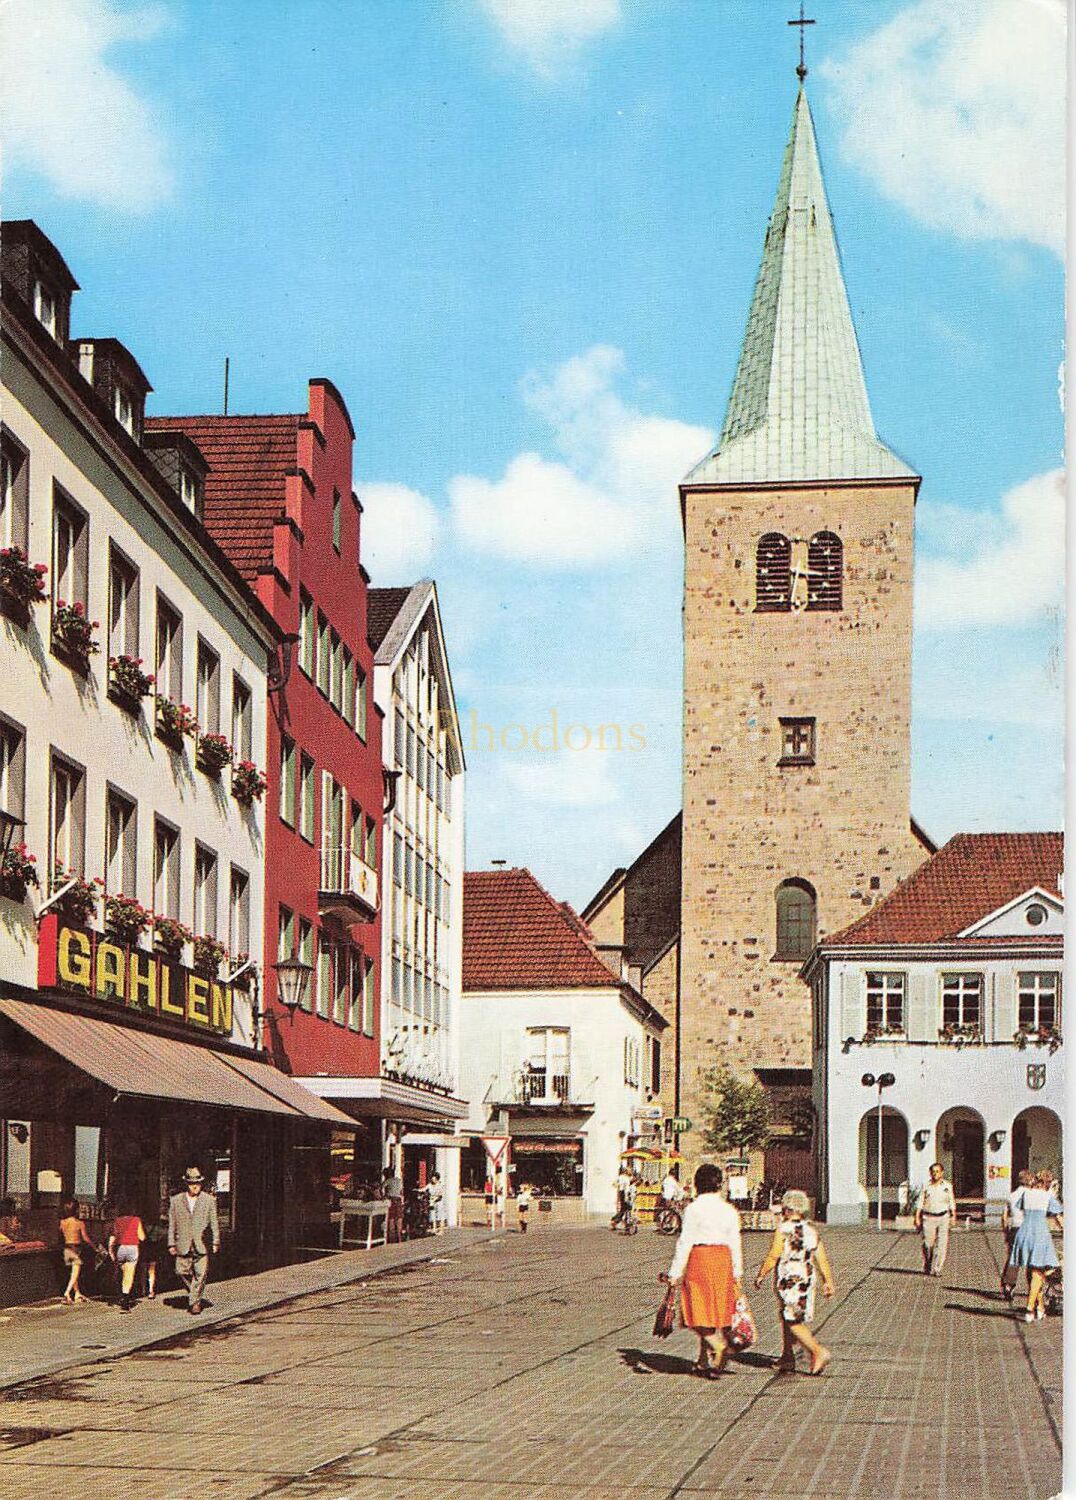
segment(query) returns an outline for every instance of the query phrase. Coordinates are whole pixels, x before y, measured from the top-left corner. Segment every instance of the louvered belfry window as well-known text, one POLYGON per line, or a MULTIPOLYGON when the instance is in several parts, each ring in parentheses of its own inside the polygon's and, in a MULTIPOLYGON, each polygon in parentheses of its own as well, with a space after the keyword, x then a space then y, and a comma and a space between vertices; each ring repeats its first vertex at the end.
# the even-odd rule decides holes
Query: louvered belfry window
POLYGON ((834 533, 823 530, 810 539, 808 550, 808 609, 839 611, 842 605, 843 546, 840 538, 834 533))
POLYGON ((758 543, 756 557, 756 611, 788 611, 791 607, 791 544, 789 538, 777 533, 768 533, 761 537, 758 543))

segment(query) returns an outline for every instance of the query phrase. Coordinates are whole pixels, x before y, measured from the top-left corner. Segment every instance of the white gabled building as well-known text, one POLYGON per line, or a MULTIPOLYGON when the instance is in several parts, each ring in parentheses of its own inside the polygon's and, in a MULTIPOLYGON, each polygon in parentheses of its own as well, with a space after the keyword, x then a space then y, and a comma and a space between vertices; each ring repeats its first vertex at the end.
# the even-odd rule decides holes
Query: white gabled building
POLYGON ((942 1161, 964 1206, 997 1217, 1017 1172, 1026 1166, 1062 1171, 1063 1067, 1062 1028, 1063 914, 1063 836, 1056 833, 956 835, 889 896, 855 923, 821 942, 804 968, 814 999, 814 1080, 821 1212, 829 1223, 855 1223, 876 1212, 879 1195, 879 1098, 881 1103, 881 1193, 883 1216, 892 1216, 922 1188, 931 1162, 942 1161))
POLYGON ((400 1167, 408 1189, 425 1183, 434 1171, 442 1177, 448 1223, 457 1222, 461 1144, 455 1128, 468 1111, 459 1094, 462 953, 465 762, 436 588, 433 580, 422 579, 410 587, 369 590, 368 634, 375 652, 374 696, 386 722, 384 758, 389 785, 382 850, 382 1066, 386 1098, 395 1110, 386 1123, 386 1156, 400 1167))

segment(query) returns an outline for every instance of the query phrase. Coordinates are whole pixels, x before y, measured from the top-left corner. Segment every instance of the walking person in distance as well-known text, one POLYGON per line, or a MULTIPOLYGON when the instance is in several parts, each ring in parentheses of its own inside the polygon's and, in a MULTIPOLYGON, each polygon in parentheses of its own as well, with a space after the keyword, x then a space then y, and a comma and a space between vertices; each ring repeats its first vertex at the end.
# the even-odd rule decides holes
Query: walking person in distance
POLYGON ((123 1204, 121 1213, 115 1218, 108 1240, 108 1254, 119 1270, 121 1281, 120 1312, 130 1312, 133 1302, 133 1287, 139 1259, 140 1247, 147 1237, 140 1217, 131 1211, 131 1204, 123 1204))
POLYGON ((63 1207, 63 1215, 59 1222, 59 1230, 63 1243, 63 1261, 69 1272, 68 1284, 63 1294, 63 1301, 67 1303, 78 1303, 84 1300, 78 1285, 82 1268, 82 1245, 92 1250, 96 1248, 88 1234, 84 1223, 77 1213, 77 1204, 73 1201, 67 1201, 63 1207))
POLYGON ((1002 1225, 1007 1251, 1006 1263, 1002 1271, 1001 1284, 1002 1293, 1006 1301, 1013 1301, 1019 1269, 1012 1261, 1012 1250, 1016 1233, 1023 1219, 1022 1196, 1024 1189, 1032 1185, 1033 1175, 1029 1170, 1023 1169, 1018 1174, 1016 1188, 1010 1193, 1002 1214, 1002 1225))
POLYGON ((934 1162, 929 1169, 929 1181, 921 1191, 914 1218, 915 1227, 922 1235, 923 1272, 928 1275, 940 1276, 947 1257, 950 1228, 956 1224, 956 1201, 951 1183, 946 1180, 942 1163, 934 1162))
POLYGON ((699 1337, 699 1355, 693 1373, 711 1378, 721 1373, 728 1353, 727 1331, 732 1322, 741 1288, 743 1269, 740 1214, 721 1196, 722 1172, 718 1166, 706 1162, 697 1169, 694 1179, 696 1198, 685 1207, 682 1224, 669 1271, 658 1279, 680 1287, 681 1322, 699 1337))
POLYGON ((215 1255, 220 1250, 220 1234, 215 1198, 203 1192, 204 1179, 198 1168, 190 1167, 184 1174, 185 1189, 169 1200, 168 1249, 175 1259, 176 1274, 187 1288, 189 1313, 196 1315, 202 1313, 204 1292, 208 1273, 210 1248, 215 1255))
POLYGON ((1030 1185, 1019 1190, 1017 1208, 1022 1211, 1022 1221, 1014 1236, 1010 1259, 1013 1266, 1026 1268, 1029 1275, 1029 1294, 1024 1318, 1029 1324, 1045 1317, 1044 1293, 1047 1278, 1059 1265, 1059 1260, 1050 1231, 1049 1220, 1053 1219, 1059 1229, 1063 1228, 1062 1205, 1055 1196, 1053 1174, 1047 1171, 1035 1174, 1030 1185))

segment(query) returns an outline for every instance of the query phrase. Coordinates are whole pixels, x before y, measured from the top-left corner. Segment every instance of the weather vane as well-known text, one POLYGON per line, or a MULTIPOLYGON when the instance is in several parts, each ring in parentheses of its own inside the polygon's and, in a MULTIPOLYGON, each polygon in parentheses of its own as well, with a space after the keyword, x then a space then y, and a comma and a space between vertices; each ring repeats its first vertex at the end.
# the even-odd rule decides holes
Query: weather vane
POLYGON ((801 83, 806 78, 808 71, 805 63, 804 30, 806 26, 817 24, 814 19, 806 18, 804 0, 801 0, 799 18, 787 21, 789 26, 795 26, 799 28, 799 42, 800 60, 796 71, 801 83))

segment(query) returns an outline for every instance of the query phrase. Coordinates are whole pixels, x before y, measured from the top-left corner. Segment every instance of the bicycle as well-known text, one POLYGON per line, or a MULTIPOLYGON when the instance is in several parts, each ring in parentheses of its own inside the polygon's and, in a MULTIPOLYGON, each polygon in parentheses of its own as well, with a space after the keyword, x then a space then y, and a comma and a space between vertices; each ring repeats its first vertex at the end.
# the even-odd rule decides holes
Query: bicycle
POLYGON ((654 1223, 656 1231, 665 1235, 679 1235, 682 1225, 682 1214, 680 1209, 675 1203, 662 1199, 654 1210, 654 1223))

